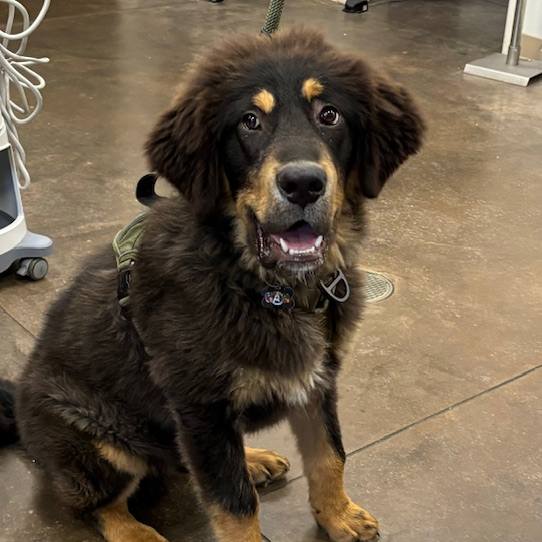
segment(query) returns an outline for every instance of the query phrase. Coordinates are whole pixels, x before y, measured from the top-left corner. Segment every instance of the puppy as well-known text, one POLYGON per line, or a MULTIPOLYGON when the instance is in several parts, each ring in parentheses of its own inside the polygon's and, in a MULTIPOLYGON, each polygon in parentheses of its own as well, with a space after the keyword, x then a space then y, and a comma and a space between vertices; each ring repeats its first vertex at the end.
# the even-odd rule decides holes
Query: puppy
POLYGON ((378 538, 377 519, 350 500, 343 487, 344 452, 338 418, 336 380, 344 352, 359 319, 362 306, 358 251, 364 228, 362 206, 364 198, 375 198, 397 167, 420 147, 424 124, 408 92, 375 73, 361 58, 338 51, 314 31, 294 30, 272 37, 238 36, 219 46, 195 67, 173 105, 161 116, 145 147, 153 169, 178 189, 178 197, 161 201, 145 216, 143 237, 131 273, 128 311, 122 309, 117 298, 118 274, 111 246, 92 259, 52 308, 18 386, 15 417, 22 443, 44 468, 60 497, 78 512, 92 514, 107 542, 158 542, 166 539, 130 515, 127 504, 142 482, 182 463, 190 470, 219 542, 260 542, 256 484, 281 477, 289 469, 287 460, 272 452, 244 448, 243 435, 288 418, 296 437, 304 463, 314 518, 334 542, 372 541, 378 538))

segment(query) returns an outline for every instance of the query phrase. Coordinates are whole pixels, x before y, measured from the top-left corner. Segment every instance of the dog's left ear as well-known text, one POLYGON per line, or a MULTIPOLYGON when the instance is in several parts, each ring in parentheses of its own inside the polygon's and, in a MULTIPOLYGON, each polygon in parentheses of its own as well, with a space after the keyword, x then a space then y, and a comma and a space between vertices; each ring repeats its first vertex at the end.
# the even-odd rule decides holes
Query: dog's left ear
POLYGON ((374 103, 366 127, 366 135, 365 148, 360 157, 358 168, 362 192, 366 197, 371 198, 378 196, 385 182, 404 161, 412 154, 416 153, 421 147, 425 124, 410 94, 401 86, 378 76, 374 81, 374 103))

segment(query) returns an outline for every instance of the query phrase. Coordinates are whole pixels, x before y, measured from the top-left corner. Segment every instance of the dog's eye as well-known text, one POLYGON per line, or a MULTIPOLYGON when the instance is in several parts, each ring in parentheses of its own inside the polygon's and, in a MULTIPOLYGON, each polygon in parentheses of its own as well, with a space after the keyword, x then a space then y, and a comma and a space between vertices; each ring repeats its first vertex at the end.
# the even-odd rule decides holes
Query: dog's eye
POLYGON ((256 114, 252 113, 247 113, 243 116, 242 123, 243 125, 246 129, 251 130, 256 130, 260 128, 260 122, 256 114))
POLYGON ((323 107, 318 116, 320 123, 330 126, 335 125, 339 122, 340 115, 337 109, 332 106, 328 105, 323 107))

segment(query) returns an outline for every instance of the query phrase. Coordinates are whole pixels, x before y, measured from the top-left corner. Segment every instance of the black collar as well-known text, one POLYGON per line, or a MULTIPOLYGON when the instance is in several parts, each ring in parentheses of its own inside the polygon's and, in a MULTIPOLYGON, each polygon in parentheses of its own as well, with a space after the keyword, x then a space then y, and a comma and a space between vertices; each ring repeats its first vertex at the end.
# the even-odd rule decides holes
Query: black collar
POLYGON ((262 305, 271 310, 291 310, 296 306, 310 313, 322 313, 326 311, 330 302, 342 304, 348 300, 350 296, 350 287, 346 278, 342 270, 338 269, 321 281, 314 287, 303 287, 302 291, 296 294, 295 290, 289 286, 277 285, 267 285, 258 292, 258 297, 262 305))

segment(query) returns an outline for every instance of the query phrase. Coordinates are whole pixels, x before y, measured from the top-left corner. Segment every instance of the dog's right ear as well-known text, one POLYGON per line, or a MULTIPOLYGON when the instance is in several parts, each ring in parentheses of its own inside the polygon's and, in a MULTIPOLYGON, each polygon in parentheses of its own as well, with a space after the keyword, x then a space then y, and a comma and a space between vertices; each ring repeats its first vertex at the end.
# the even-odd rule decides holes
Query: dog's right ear
POLYGON ((213 124, 214 116, 212 109, 214 101, 208 92, 212 91, 204 85, 191 84, 175 101, 172 107, 161 116, 146 144, 146 151, 152 168, 180 191, 191 203, 196 214, 202 217, 208 216, 214 212, 220 200, 223 173, 219 161, 217 145, 218 135, 213 124))
POLYGON ((382 77, 376 76, 373 83, 374 91, 374 100, 373 111, 370 117, 365 152, 359 171, 360 180, 362 191, 366 197, 373 198, 378 195, 386 181, 409 156, 416 153, 421 146, 425 127, 425 123, 414 101, 408 92, 400 85, 393 83, 382 77))

